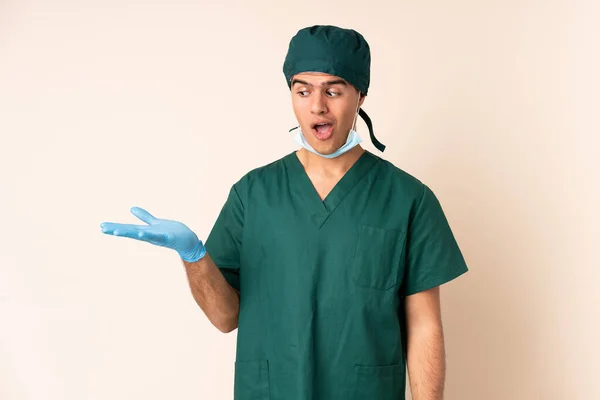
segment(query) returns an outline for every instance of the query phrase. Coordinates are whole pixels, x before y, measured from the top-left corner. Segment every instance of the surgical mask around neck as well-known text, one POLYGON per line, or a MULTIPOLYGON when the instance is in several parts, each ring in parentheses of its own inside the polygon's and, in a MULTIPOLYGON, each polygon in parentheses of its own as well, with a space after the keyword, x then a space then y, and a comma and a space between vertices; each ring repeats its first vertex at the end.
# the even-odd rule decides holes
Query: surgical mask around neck
POLYGON ((330 154, 322 154, 316 151, 308 142, 301 129, 299 127, 298 131, 295 137, 295 141, 301 146, 307 150, 313 153, 322 157, 331 159, 339 156, 345 153, 353 148, 357 145, 363 141, 354 129, 350 130, 346 143, 334 152, 330 154))

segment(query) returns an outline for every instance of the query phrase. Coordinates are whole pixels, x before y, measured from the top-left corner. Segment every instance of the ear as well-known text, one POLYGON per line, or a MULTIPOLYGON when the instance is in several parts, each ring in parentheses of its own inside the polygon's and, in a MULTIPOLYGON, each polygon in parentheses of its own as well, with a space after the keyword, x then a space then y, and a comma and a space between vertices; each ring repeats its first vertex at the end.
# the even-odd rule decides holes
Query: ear
POLYGON ((364 102, 366 98, 366 95, 361 92, 359 94, 360 98, 359 103, 359 108, 361 107, 364 102))

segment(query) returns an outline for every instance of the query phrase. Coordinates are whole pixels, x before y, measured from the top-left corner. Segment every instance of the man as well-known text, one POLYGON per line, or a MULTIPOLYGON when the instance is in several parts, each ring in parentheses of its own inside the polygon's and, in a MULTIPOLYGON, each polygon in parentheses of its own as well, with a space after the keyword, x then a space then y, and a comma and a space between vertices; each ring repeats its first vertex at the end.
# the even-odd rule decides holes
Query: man
POLYGON ((193 295, 211 322, 224 333, 238 328, 234 391, 235 400, 263 399, 280 400, 371 400, 404 399, 406 367, 414 400, 443 399, 445 356, 438 287, 466 272, 467 267, 439 203, 432 191, 417 179, 359 146, 360 138, 354 129, 359 114, 366 120, 373 143, 381 151, 384 147, 374 136, 370 121, 361 108, 369 87, 370 49, 363 36, 355 31, 331 26, 314 26, 300 30, 291 40, 283 71, 291 91, 292 104, 299 126, 295 136, 302 149, 248 173, 233 185, 205 245, 181 222, 155 218, 143 209, 134 207, 131 212, 149 225, 139 226, 109 223, 102 224, 104 233, 138 239, 177 250, 183 260, 193 295))

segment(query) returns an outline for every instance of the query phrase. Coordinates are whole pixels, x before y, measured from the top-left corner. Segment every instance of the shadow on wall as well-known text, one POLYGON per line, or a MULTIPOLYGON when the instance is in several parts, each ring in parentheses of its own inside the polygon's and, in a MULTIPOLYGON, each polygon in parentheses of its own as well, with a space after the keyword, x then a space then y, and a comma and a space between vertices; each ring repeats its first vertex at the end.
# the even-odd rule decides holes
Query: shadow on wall
POLYGON ((480 153, 482 149, 464 148, 462 155, 440 149, 430 158, 435 160, 435 170, 423 176, 435 176, 439 183, 427 182, 438 195, 470 269, 468 273, 442 287, 442 303, 447 355, 447 372, 445 400, 526 400, 569 399, 558 365, 547 365, 548 359, 545 355, 557 349, 545 348, 541 341, 542 332, 539 311, 546 299, 531 295, 540 261, 535 259, 540 227, 523 199, 514 193, 523 193, 517 176, 513 181, 499 165, 473 158, 467 159, 463 155, 480 153), (555 379, 542 376, 549 372, 555 379))

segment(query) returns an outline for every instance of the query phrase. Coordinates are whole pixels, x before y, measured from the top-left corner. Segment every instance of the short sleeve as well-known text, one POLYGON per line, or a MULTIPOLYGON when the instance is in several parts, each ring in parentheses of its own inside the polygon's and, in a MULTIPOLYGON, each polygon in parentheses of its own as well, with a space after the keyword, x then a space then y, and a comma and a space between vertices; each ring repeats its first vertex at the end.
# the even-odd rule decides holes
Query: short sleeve
POLYGON ((208 253, 227 281, 235 290, 240 290, 239 276, 244 214, 244 207, 237 190, 234 184, 231 188, 227 199, 221 210, 213 227, 208 237, 204 243, 208 253))
POLYGON ((440 204, 434 193, 427 186, 423 184, 423 192, 409 225, 407 234, 405 270, 401 294, 407 296, 441 285, 454 279, 468 271, 467 265, 440 204))

